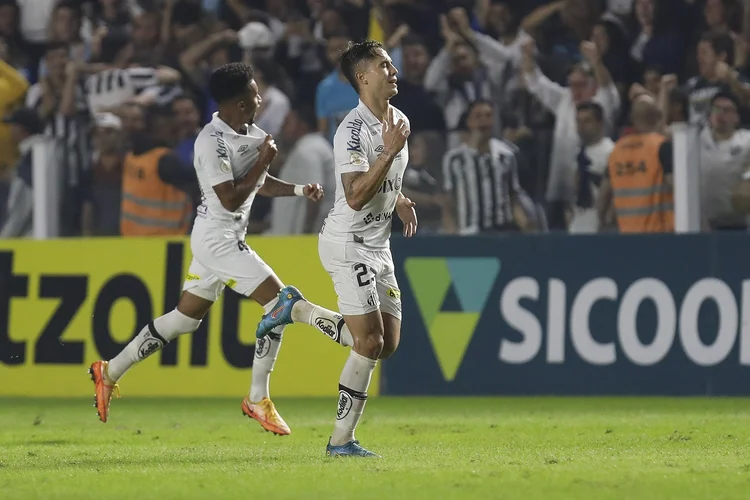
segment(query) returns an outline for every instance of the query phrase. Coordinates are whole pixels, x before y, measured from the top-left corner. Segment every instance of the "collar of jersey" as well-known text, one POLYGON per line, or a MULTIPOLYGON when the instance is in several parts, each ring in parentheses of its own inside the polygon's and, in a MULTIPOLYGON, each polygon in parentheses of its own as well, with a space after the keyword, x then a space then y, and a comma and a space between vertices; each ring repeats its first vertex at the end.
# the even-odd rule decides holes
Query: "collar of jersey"
POLYGON ((380 124, 380 122, 375 116, 365 103, 360 99, 357 107, 360 113, 368 127, 372 127, 376 126, 380 124))
MULTIPOLYGON (((237 135, 241 135, 233 129, 223 120, 218 116, 218 112, 214 112, 212 116, 212 122, 215 128, 217 128, 223 132, 232 134, 237 135)), ((246 126, 249 131, 249 126, 246 125, 246 126)))

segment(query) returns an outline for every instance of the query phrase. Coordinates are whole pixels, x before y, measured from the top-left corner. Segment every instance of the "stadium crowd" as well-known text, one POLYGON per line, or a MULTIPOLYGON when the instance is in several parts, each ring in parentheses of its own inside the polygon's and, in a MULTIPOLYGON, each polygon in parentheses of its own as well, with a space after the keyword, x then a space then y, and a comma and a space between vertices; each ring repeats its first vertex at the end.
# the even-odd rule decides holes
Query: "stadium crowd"
MULTIPOLYGON (((249 233, 289 234, 316 233, 333 202, 333 133, 359 99, 338 68, 338 57, 349 41, 370 37, 382 41, 399 71, 399 94, 391 101, 411 119, 410 162, 403 180, 403 192, 417 203, 421 235, 521 232, 560 230, 580 234, 612 229, 611 211, 600 201, 615 140, 647 126, 669 138, 670 124, 688 121, 701 126, 701 210, 705 230, 747 230, 747 219, 737 200, 747 187, 742 180, 750 160, 750 132, 741 129, 750 99, 748 47, 750 27, 742 0, 276 0, 0 0, 0 110, 5 116, 0 133, 0 239, 29 235, 33 208, 32 146, 45 137, 53 139, 61 184, 60 228, 63 236, 100 236, 186 233, 200 196, 191 162, 195 136, 216 109, 206 89, 211 70, 232 60, 252 62, 263 102, 256 122, 282 146, 273 169, 280 178, 297 183, 321 182, 328 191, 325 201, 316 205, 302 198, 256 199, 249 233), (638 100, 648 99, 661 114, 635 110, 638 100)), ((665 178, 671 171, 671 157, 657 147, 665 178)))

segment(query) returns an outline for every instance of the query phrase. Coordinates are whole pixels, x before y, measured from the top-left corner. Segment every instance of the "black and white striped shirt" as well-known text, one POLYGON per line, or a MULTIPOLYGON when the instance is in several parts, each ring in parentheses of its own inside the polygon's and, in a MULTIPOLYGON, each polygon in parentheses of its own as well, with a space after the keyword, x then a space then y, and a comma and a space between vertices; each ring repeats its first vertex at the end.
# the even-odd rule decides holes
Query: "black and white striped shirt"
POLYGON ((481 232, 506 230, 515 226, 512 201, 512 195, 525 196, 520 186, 518 177, 517 154, 518 150, 515 145, 498 139, 490 139, 490 153, 482 153, 464 144, 450 151, 445 155, 443 163, 444 187, 446 192, 452 195, 456 205, 457 221, 460 234, 476 234, 481 232))
MULTIPOLYGON (((84 86, 82 82, 76 89, 75 104, 75 112, 68 117, 58 112, 53 113, 47 120, 45 124, 45 134, 57 140, 58 152, 64 177, 68 182, 68 186, 74 187, 78 186, 84 173, 90 166, 90 118, 86 103, 84 86)), ((43 101, 44 93, 42 83, 36 83, 27 90, 25 103, 26 107, 38 110, 43 101)))
POLYGON ((89 76, 85 82, 87 100, 90 111, 94 114, 103 108, 110 108, 119 106, 149 87, 157 87, 159 83, 156 70, 152 68, 137 67, 124 69, 109 69, 89 76))

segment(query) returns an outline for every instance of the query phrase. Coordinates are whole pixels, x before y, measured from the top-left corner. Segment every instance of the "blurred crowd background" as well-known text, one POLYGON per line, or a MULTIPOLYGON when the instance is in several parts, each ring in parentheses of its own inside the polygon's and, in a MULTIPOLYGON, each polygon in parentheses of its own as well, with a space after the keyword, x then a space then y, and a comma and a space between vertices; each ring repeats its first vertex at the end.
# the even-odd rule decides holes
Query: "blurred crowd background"
POLYGON ((750 160, 750 135, 740 128, 750 117, 744 108, 750 101, 748 53, 750 2, 739 0, 287 0, 0 0, 0 110, 5 118, 0 131, 0 238, 29 236, 33 207, 32 145, 41 138, 53 139, 60 184, 60 229, 62 236, 184 234, 190 224, 177 220, 185 203, 193 208, 200 200, 192 161, 193 139, 217 109, 205 89, 211 70, 230 61, 252 62, 263 102, 256 122, 282 146, 272 173, 293 183, 321 182, 327 189, 327 200, 314 206, 303 199, 256 199, 248 232, 275 234, 316 233, 333 202, 334 170, 331 143, 336 126, 359 100, 338 69, 338 57, 350 41, 371 37, 383 42, 399 71, 399 94, 391 101, 411 118, 410 162, 403 180, 403 192, 417 202, 421 235, 556 231, 579 233, 616 230, 596 218, 596 196, 615 140, 632 132, 629 104, 634 97, 648 92, 664 111, 665 136, 671 123, 688 122, 701 126, 701 207, 704 230, 746 230, 748 221, 731 200, 750 160))

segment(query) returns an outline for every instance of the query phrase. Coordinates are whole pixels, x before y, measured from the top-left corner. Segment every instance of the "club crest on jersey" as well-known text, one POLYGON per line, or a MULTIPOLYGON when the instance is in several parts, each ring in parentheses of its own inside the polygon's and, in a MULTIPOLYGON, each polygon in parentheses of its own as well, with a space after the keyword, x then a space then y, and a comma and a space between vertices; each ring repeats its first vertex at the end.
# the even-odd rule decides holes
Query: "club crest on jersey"
POLYGON ((361 131, 363 123, 362 119, 354 119, 345 126, 350 132, 350 137, 347 143, 347 151, 353 151, 361 153, 361 131))

